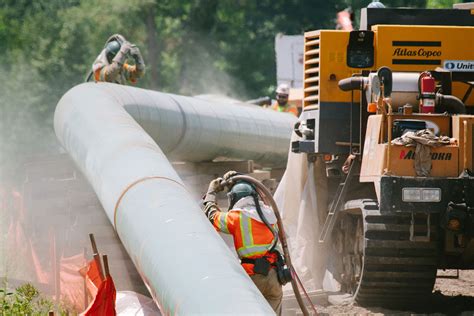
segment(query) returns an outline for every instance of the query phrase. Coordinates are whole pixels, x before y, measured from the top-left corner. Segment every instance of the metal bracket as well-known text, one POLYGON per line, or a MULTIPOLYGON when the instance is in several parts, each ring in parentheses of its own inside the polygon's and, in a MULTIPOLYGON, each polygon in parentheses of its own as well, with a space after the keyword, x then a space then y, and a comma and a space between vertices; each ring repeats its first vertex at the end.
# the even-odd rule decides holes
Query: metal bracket
POLYGON ((414 212, 412 212, 411 215, 410 235, 410 241, 421 242, 430 242, 431 229, 431 225, 430 220, 431 215, 429 212, 427 215, 427 223, 426 221, 427 227, 427 231, 426 235, 419 236, 415 235, 415 223, 414 212))
POLYGON ((347 192, 349 187, 350 187, 349 183, 353 176, 357 167, 354 165, 360 165, 360 161, 356 158, 351 164, 347 175, 344 181, 340 183, 338 187, 333 200, 329 207, 329 211, 327 215, 326 219, 321 231, 318 242, 323 244, 327 242, 328 238, 332 231, 337 217, 337 213, 342 207, 347 192))

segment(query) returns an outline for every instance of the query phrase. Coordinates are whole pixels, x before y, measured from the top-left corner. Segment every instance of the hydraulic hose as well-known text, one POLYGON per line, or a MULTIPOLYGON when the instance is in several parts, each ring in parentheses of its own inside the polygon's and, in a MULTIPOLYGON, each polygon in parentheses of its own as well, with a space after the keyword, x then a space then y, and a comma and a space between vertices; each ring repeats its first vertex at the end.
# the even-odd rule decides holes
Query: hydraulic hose
MULTIPOLYGON (((281 216, 277 205, 270 191, 259 181, 249 176, 241 175, 236 175, 231 178, 227 181, 221 184, 224 186, 231 183, 229 182, 244 181, 249 182, 255 186, 258 194, 262 197, 263 201, 268 205, 270 205, 275 214, 277 220, 279 240, 280 240, 286 265, 290 268, 294 276, 291 282, 292 288, 299 306, 304 316, 308 316, 309 313, 304 303, 298 288, 296 271, 295 271, 291 261, 286 236, 283 225, 281 216)), ((314 309, 315 313, 317 311, 314 309)))
POLYGON ((444 95, 440 93, 436 93, 436 105, 440 107, 443 111, 446 111, 451 114, 464 114, 466 113, 466 109, 465 105, 460 99, 455 96, 451 95, 444 95))

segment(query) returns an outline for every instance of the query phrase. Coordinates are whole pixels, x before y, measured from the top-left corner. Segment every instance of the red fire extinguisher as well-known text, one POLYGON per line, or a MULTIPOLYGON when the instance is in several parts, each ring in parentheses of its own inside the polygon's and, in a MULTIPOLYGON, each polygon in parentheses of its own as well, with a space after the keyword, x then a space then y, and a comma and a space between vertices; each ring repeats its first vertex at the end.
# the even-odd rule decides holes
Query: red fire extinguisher
POLYGON ((435 80, 429 72, 424 72, 420 74, 419 82, 420 82, 419 88, 420 86, 420 113, 435 113, 435 92, 436 84, 435 80))

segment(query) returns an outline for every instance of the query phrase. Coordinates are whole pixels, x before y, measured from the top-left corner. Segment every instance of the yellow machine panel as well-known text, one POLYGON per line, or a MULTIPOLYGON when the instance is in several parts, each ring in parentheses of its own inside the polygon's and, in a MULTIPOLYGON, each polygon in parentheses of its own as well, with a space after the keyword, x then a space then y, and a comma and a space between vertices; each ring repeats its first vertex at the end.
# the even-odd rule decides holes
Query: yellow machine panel
MULTIPOLYGON (((318 101, 335 102, 350 102, 350 95, 341 91, 338 87, 338 81, 343 78, 349 77, 354 73, 361 70, 347 67, 346 62, 346 47, 339 43, 347 43, 349 38, 349 32, 332 30, 323 30, 319 31, 309 32, 305 34, 305 50, 304 63, 305 67, 304 76, 304 90, 305 94, 304 105, 305 107, 317 105, 318 101)), ((359 96, 358 93, 354 97, 356 100, 359 96)))
MULTIPOLYGON (((449 61, 474 61, 474 27, 428 26, 379 25, 372 28, 375 34, 375 66, 368 70, 375 71, 382 66, 389 66, 392 71, 409 72, 420 72, 445 67, 449 70, 457 65, 449 61)), ((365 69, 350 68, 346 65, 347 47, 350 32, 334 30, 319 30, 305 33, 304 80, 304 107, 316 106, 321 102, 351 102, 351 95, 340 90, 337 86, 339 80, 360 72, 365 69)), ((469 88, 468 83, 453 83, 453 94, 461 99, 469 88)), ((474 106, 474 93, 466 102, 466 106, 474 106)), ((355 90, 354 100, 358 100, 359 96, 355 90)))
POLYGON ((375 34, 376 60, 376 68, 383 66, 388 66, 394 71, 415 71, 435 69, 437 67, 444 67, 444 61, 449 60, 474 60, 474 27, 432 26, 413 26, 391 25, 380 25, 372 27, 375 34))
MULTIPOLYGON (((371 28, 375 33, 375 51, 376 69, 382 66, 388 66, 394 71, 402 71, 419 72, 427 70, 433 70, 438 67, 445 68, 449 70, 460 70, 458 69, 448 69, 458 64, 450 63, 450 61, 474 61, 474 27, 444 26, 414 26, 392 25, 378 25, 371 28)), ((457 83, 453 83, 453 94, 461 99, 469 88, 469 84, 457 83)), ((474 94, 469 99, 464 102, 468 106, 474 106, 474 94)), ((463 70, 469 70, 474 71, 474 69, 460 69, 463 70)))

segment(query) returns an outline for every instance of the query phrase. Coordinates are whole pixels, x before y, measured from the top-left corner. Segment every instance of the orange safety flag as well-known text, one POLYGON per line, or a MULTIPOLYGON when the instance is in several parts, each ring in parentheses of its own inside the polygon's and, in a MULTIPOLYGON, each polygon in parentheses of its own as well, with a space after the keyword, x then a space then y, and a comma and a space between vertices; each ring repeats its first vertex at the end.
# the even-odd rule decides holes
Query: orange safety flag
POLYGON ((107 276, 103 282, 100 285, 96 296, 85 312, 80 315, 83 316, 116 316, 115 306, 116 296, 116 291, 114 283, 111 277, 107 276))
POLYGON ((81 275, 85 277, 87 291, 91 297, 95 297, 102 282, 100 275, 99 268, 97 261, 93 258, 88 264, 88 265, 79 271, 81 275))

